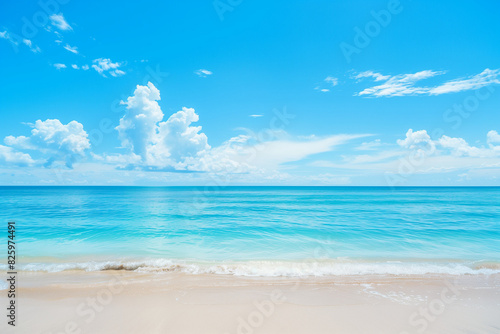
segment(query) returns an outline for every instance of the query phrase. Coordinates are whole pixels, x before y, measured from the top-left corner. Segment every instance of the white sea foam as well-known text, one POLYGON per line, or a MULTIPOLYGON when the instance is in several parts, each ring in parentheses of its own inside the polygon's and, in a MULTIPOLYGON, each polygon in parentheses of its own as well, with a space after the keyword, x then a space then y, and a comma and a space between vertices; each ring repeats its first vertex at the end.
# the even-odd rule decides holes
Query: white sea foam
MULTIPOLYGON (((193 262, 165 259, 150 259, 138 261, 117 261, 50 263, 33 263, 18 265, 19 271, 32 271, 57 272, 71 270, 93 271, 114 270, 121 270, 145 272, 181 272, 191 274, 215 274, 240 276, 287 277, 316 276, 376 275, 414 275, 437 274, 462 275, 467 274, 493 274, 500 273, 500 266, 469 264, 462 263, 401 262, 387 261, 379 262, 335 260, 313 261, 301 261, 297 262, 287 261, 257 261, 235 262, 193 262)), ((5 266, 0 266, 0 270, 6 270, 5 266)))

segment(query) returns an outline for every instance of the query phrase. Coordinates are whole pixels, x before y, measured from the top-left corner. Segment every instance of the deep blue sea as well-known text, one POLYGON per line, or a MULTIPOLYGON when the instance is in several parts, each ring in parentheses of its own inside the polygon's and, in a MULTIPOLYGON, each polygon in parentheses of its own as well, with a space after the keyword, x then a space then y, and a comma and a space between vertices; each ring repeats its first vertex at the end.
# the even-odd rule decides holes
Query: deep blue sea
MULTIPOLYGON (((377 187, 224 187, 207 189, 192 187, 0 187, 0 216, 4 229, 3 244, 7 242, 7 221, 15 221, 17 249, 21 270, 46 271, 122 269, 152 271, 183 271, 191 273, 212 273, 261 276, 389 274, 403 275, 436 273, 472 274, 500 272, 500 187, 411 187, 399 188, 377 187)), ((6 270, 5 258, 1 259, 0 269, 6 270)))

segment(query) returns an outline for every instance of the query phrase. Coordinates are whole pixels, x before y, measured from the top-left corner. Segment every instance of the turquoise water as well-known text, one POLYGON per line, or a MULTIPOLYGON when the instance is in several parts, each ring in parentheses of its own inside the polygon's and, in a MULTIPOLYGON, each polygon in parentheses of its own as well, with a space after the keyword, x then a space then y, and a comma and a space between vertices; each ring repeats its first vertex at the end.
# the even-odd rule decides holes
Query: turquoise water
POLYGON ((384 273, 401 274, 443 272, 455 273, 498 272, 500 260, 500 188, 488 187, 447 188, 443 187, 419 187, 397 188, 373 187, 225 187, 208 189, 192 187, 0 187, 0 217, 6 226, 8 220, 16 220, 18 252, 23 270, 42 270, 55 271, 69 269, 98 270, 117 267, 133 270, 182 270, 194 273, 205 272, 257 275, 306 275, 384 273))

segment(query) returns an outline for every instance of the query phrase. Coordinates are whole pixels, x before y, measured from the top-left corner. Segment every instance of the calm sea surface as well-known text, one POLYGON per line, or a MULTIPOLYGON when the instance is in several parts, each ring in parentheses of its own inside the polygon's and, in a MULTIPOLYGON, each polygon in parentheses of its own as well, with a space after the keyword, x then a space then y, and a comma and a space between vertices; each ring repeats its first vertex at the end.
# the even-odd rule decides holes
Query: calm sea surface
MULTIPOLYGON (((209 272, 248 275, 311 275, 381 273, 403 274, 420 273, 500 273, 500 188, 476 187, 459 188, 431 187, 386 188, 382 187, 226 187, 208 190, 194 187, 0 187, 0 216, 5 228, 10 220, 16 221, 16 241, 22 269, 55 271, 68 269, 99 270, 123 266, 131 270, 182 270, 194 273, 209 272)), ((6 270, 4 259, 0 268, 6 270)))

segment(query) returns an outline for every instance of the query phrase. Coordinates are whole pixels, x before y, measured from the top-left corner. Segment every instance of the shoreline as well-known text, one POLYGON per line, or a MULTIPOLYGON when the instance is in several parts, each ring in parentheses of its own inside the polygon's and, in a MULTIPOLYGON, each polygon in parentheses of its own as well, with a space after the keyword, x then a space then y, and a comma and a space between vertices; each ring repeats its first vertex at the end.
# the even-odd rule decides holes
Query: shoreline
MULTIPOLYGON (((54 273, 32 272, 19 272, 18 326, 14 329, 5 327, 5 321, 0 326, 5 333, 24 332, 49 334, 70 333, 247 333, 409 333, 464 333, 471 329, 478 333, 490 333, 500 325, 497 315, 500 308, 500 274, 486 275, 415 275, 409 276, 369 275, 295 278, 291 277, 246 277, 226 275, 199 274, 195 275, 177 272, 153 273, 108 270, 95 272, 67 271, 54 273)), ((0 303, 6 306, 7 298, 3 294, 0 303)))
MULTIPOLYGON (((250 260, 229 260, 211 261, 184 259, 154 258, 98 257, 94 256, 92 261, 89 257, 81 256, 77 257, 60 258, 42 257, 25 257, 19 260, 16 266, 20 272, 55 272, 76 271, 89 272, 114 270, 133 271, 149 273, 175 272, 189 274, 201 274, 230 275, 248 277, 322 277, 376 275, 466 275, 489 275, 500 274, 500 262, 493 260, 437 259, 420 259, 356 258, 316 259, 250 260)), ((0 264, 0 271, 7 270, 7 264, 0 264)))

